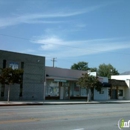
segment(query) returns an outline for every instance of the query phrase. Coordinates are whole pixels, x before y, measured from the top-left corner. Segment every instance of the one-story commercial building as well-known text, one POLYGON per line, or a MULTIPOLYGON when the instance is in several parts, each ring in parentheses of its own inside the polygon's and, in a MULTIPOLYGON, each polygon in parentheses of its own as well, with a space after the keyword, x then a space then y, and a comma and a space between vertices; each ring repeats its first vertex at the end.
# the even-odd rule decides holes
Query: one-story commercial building
MULTIPOLYGON (((6 68, 10 67, 14 69, 20 69, 20 68, 24 70, 22 83, 19 85, 20 84, 11 85, 10 90, 10 100, 25 100, 23 101, 30 100, 36 100, 40 101, 52 99, 53 100, 61 100, 82 99, 86 99, 87 97, 87 90, 77 85, 77 80, 81 77, 83 73, 88 73, 87 71, 83 71, 67 69, 54 67, 49 67, 45 66, 45 57, 19 53, 0 50, 0 68, 6 68)), ((101 82, 103 86, 100 92, 95 89, 91 89, 90 92, 90 98, 93 100, 99 100, 120 99, 130 99, 130 76, 122 76, 118 75, 120 76, 112 76, 112 77, 109 81, 107 77, 102 77, 98 76, 99 81, 101 82)), ((0 100, 7 100, 8 85, 0 84, 0 100)), ((89 72, 92 75, 97 77, 96 72, 89 72)))
MULTIPOLYGON (((77 80, 81 77, 83 73, 88 73, 87 71, 83 71, 67 69, 59 68, 49 67, 45 67, 46 73, 46 99, 56 99, 60 100, 65 99, 87 99, 87 92, 86 88, 83 88, 77 85, 77 80)), ((91 89, 90 92, 90 98, 94 100, 108 100, 109 98, 108 90, 109 88, 108 78, 106 77, 102 77, 98 76, 99 81, 102 82, 104 86, 102 87, 101 91, 97 91, 96 89, 91 89)), ((90 75, 97 76, 96 73, 97 72, 90 72, 89 71, 90 75)))
MULTIPOLYGON (((45 67, 46 73, 46 93, 45 95, 46 99, 86 99, 87 97, 87 93, 86 89, 81 87, 76 84, 78 79, 79 78, 81 77, 83 73, 87 73, 87 71, 83 71, 67 69, 50 67, 45 67)), ((90 91, 90 98, 92 98, 92 100, 100 100, 121 99, 130 99, 130 75, 114 75, 116 76, 111 76, 111 80, 106 77, 104 77, 98 76, 99 81, 101 82, 103 86, 102 85, 101 91, 97 91, 96 89, 92 89, 92 91, 90 91)), ((91 75, 96 76, 96 72, 90 72, 91 75)))

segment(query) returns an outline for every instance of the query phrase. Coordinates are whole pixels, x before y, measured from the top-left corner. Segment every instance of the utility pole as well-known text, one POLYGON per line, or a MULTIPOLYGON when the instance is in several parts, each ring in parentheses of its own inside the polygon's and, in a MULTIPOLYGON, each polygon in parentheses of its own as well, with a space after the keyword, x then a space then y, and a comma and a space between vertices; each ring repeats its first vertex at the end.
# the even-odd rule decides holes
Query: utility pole
POLYGON ((53 58, 52 60, 53 64, 53 68, 54 66, 55 61, 56 63, 56 58, 53 58))

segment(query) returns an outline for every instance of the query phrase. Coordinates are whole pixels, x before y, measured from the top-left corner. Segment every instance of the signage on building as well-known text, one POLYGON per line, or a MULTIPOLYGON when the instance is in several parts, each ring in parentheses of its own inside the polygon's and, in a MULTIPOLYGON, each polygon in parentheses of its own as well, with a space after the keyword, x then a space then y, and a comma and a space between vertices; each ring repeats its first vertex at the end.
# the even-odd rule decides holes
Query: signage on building
POLYGON ((18 63, 14 62, 10 62, 9 65, 10 68, 14 69, 18 69, 18 63))
POLYGON ((68 82, 66 80, 58 79, 54 79, 55 82, 68 82))

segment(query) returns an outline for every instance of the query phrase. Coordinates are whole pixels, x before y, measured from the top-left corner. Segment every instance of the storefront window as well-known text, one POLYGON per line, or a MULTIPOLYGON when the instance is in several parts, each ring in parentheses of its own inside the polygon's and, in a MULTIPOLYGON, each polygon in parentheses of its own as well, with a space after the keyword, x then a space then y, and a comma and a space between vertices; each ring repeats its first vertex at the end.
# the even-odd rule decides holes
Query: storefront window
POLYGON ((81 88, 81 96, 86 96, 87 95, 87 91, 86 88, 81 88))
POLYGON ((119 90, 119 96, 123 96, 123 90, 119 90))
POLYGON ((59 96, 59 82, 55 82, 51 80, 49 81, 47 81, 46 92, 46 96, 59 96))
POLYGON ((62 86, 65 87, 69 87, 69 82, 62 82, 62 86))
POLYGON ((74 96, 80 96, 81 95, 80 92, 80 86, 77 86, 75 82, 74 84, 74 96))
POLYGON ((71 82, 70 91, 70 96, 79 97, 79 96, 82 97, 80 96, 85 97, 87 95, 87 93, 86 95, 87 91, 86 88, 83 88, 76 84, 76 82, 71 82))

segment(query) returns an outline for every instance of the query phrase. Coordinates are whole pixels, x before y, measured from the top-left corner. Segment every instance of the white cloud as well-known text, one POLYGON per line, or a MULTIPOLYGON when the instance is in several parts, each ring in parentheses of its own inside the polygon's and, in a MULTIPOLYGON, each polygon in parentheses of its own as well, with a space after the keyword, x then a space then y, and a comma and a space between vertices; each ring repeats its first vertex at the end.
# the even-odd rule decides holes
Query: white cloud
POLYGON ((42 37, 44 38, 40 37, 42 38, 36 40, 32 40, 31 42, 39 44, 42 44, 41 47, 43 50, 49 50, 58 49, 59 48, 58 45, 63 45, 63 43, 64 41, 60 39, 55 36, 50 36, 52 37, 44 37, 46 38, 42 37))
POLYGON ((43 17, 39 15, 26 15, 24 16, 13 17, 9 18, 10 17, 6 18, 0 19, 0 27, 4 27, 8 26, 15 25, 23 23, 29 23, 27 24, 36 23, 44 23, 48 24, 53 23, 59 23, 64 21, 52 21, 42 20, 38 20, 38 19, 43 17))
POLYGON ((34 42, 42 44, 60 44, 64 42, 64 41, 55 36, 53 36, 44 38, 34 41, 34 42))
POLYGON ((18 15, 17 15, 4 18, 0 18, 0 27, 4 27, 14 25, 25 23, 31 24, 34 23, 43 23, 45 24, 56 23, 54 24, 59 23, 64 21, 54 21, 53 18, 69 17, 79 15, 86 13, 88 13, 97 9, 103 6, 100 5, 98 6, 89 7, 89 8, 77 11, 72 10, 68 11, 64 10, 66 11, 62 11, 58 10, 60 11, 56 13, 45 13, 47 14, 43 13, 30 14, 18 15), (51 18, 51 21, 47 20, 47 18, 51 18))
POLYGON ((127 42, 118 42, 118 40, 117 38, 105 39, 95 39, 91 40, 75 41, 69 41, 59 38, 55 36, 50 36, 52 37, 45 37, 35 40, 32 41, 33 43, 40 44, 42 50, 44 50, 45 54, 50 57, 52 56, 53 57, 74 57, 86 55, 95 54, 100 53, 113 51, 123 49, 130 48, 130 44, 127 42))
POLYGON ((65 23, 65 21, 52 21, 40 20, 34 20, 30 21, 26 21, 22 23, 35 24, 54 24, 61 23, 65 23))

